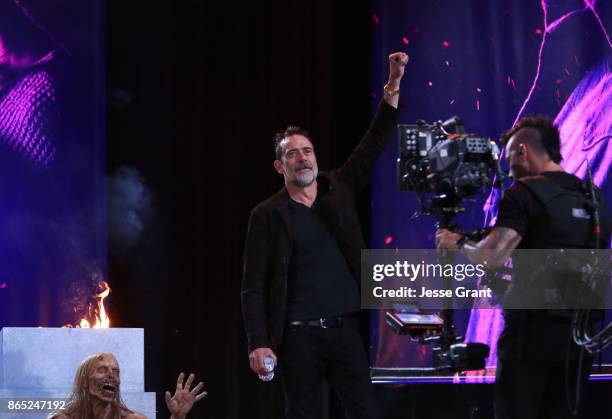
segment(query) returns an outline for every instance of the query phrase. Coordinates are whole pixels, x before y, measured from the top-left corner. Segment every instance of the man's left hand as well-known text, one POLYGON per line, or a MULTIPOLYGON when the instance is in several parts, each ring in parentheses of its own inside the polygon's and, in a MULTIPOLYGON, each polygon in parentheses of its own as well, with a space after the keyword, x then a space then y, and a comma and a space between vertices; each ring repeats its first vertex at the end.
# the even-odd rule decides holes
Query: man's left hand
POLYGON ((462 238, 462 235, 451 231, 446 229, 438 229, 435 236, 436 244, 436 248, 439 250, 459 250, 459 246, 457 245, 457 241, 462 238))
POLYGON ((195 378, 195 374, 190 374, 183 386, 184 378, 184 374, 180 373, 177 382, 176 390, 174 396, 171 396, 170 392, 166 390, 165 397, 166 404, 171 414, 171 419, 184 419, 196 402, 206 396, 207 392, 205 391, 200 392, 203 387, 203 383, 201 382, 191 390, 189 390, 195 378))

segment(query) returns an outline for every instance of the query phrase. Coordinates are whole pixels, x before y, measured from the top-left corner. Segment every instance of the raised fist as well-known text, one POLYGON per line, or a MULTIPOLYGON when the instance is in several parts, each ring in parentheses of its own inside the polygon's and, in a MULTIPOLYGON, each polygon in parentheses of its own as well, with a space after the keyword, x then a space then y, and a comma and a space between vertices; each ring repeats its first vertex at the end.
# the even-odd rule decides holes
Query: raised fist
POLYGON ((405 53, 401 52, 396 52, 389 55, 389 65, 390 63, 389 72, 389 77, 390 81, 399 81, 402 77, 404 73, 404 69, 409 60, 409 56, 405 53))

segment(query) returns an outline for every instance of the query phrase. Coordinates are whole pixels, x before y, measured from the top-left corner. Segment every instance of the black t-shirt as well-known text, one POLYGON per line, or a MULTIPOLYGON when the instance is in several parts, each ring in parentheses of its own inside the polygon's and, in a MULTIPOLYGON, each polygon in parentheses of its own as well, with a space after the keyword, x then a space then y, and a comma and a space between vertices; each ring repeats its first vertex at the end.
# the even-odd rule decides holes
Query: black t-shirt
POLYGON ((288 291, 288 321, 307 320, 342 315, 358 311, 360 307, 359 293, 357 283, 350 271, 349 267, 335 239, 321 217, 320 210, 320 205, 317 198, 311 208, 290 199, 291 232, 293 245, 289 270, 288 291))

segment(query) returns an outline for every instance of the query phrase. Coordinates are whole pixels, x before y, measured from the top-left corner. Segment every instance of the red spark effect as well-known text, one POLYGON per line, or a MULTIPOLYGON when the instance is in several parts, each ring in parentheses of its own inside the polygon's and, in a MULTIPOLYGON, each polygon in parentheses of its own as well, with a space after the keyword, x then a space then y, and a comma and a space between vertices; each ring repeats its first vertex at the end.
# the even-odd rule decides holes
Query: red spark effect
POLYGON ((575 60, 577 68, 578 67, 580 67, 580 62, 576 54, 573 55, 573 56, 575 60))
POLYGON ((406 37, 402 37, 402 41, 405 45, 409 45, 410 43, 410 42, 406 37))
POLYGON ((433 85, 432 81, 430 81, 427 83, 429 87, 433 86, 433 85))
POLYGON ((445 41, 442 42, 442 46, 446 48, 448 48, 450 46, 449 42, 445 40, 445 41))
POLYGON ((476 107, 477 111, 480 111, 480 101, 478 100, 476 100, 476 107))
POLYGON ((539 28, 536 28, 534 31, 536 35, 542 35, 543 31, 539 28))
POLYGON ((483 91, 479 88, 476 88, 476 92, 480 93, 483 91))
POLYGON ((569 70, 566 68, 564 68, 564 72, 567 73, 565 74, 569 76, 570 74, 569 70))
POLYGON ((451 105, 453 105, 455 103, 455 99, 451 99, 449 103, 451 105))
POLYGON ((450 64, 448 60, 445 60, 444 62, 446 66, 450 66, 450 64))
POLYGON ((0 289, 3 289, 7 287, 7 284, 5 283, 0 283, 0 289))
POLYGON ((374 14, 373 16, 372 14, 372 19, 375 25, 376 24, 380 24, 380 20, 376 14, 374 14))
POLYGON ((509 74, 507 77, 508 85, 514 90, 516 90, 516 87, 515 82, 511 77, 509 74))
POLYGON ((561 84, 562 83, 562 79, 558 79, 554 82, 557 84, 561 84))
POLYGON ((392 243, 393 239, 393 237, 391 236, 387 236, 385 239, 385 244, 388 245, 392 243))

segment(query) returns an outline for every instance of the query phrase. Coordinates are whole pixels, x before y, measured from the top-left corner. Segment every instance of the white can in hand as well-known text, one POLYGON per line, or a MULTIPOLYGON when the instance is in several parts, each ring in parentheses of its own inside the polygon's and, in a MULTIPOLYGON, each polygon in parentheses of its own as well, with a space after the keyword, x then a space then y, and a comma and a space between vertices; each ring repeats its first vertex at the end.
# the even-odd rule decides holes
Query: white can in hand
POLYGON ((268 373, 264 375, 259 374, 258 376, 260 380, 265 381, 271 381, 274 377, 274 369, 275 367, 273 359, 269 356, 264 357, 264 364, 268 373))

